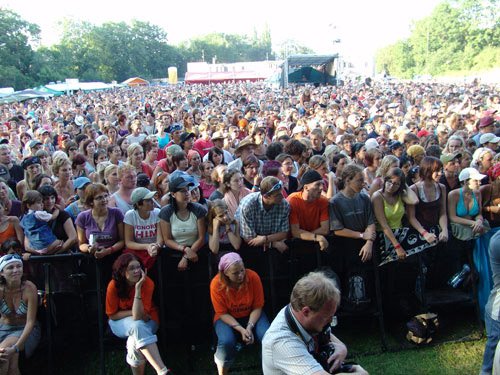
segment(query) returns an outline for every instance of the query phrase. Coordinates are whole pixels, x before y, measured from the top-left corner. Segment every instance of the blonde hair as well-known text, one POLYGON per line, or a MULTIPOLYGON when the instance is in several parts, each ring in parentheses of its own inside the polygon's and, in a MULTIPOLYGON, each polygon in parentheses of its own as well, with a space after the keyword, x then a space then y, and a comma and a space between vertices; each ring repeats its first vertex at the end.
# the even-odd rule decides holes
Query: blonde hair
POLYGON ((105 169, 112 163, 108 161, 104 161, 99 163, 98 163, 96 167, 96 171, 99 177, 100 182, 104 183, 104 175, 105 169))
POLYGON ((104 169, 103 176, 105 182, 107 178, 116 168, 117 171, 118 167, 118 166, 114 164, 111 164, 105 167, 107 168, 104 169))
POLYGON ((143 147, 138 143, 132 143, 134 144, 130 144, 127 149, 127 161, 130 165, 131 163, 131 158, 134 152, 138 149, 139 149, 144 153, 143 147))
POLYGON ((376 176, 384 178, 389 170, 390 170, 394 163, 398 163, 399 166, 399 160, 396 156, 392 155, 386 155, 382 160, 378 169, 377 168, 376 176))
POLYGON ((218 215, 221 210, 226 210, 227 212, 228 208, 227 203, 222 199, 216 199, 212 201, 211 201, 209 205, 209 209, 207 217, 208 225, 207 229, 209 234, 213 236, 213 222, 214 220, 218 215))
POLYGON ((52 171, 55 177, 56 176, 57 177, 59 173, 61 167, 62 167, 67 164, 71 167, 72 167, 72 163, 71 162, 67 156, 58 155, 58 156, 54 158, 52 166, 52 171))
POLYGON ((328 166, 328 161, 326 157, 321 155, 313 155, 309 160, 309 164, 308 162, 309 167, 315 170, 316 170, 320 167, 325 164, 328 166))
POLYGON ((328 277, 324 272, 311 272, 300 279, 295 285, 292 291, 290 302, 292 307, 295 311, 299 311, 308 306, 312 311, 319 311, 328 301, 333 300, 337 307, 340 302, 340 292, 333 280, 328 277))
POLYGON ((125 163, 119 166, 118 167, 118 178, 121 180, 125 174, 125 173, 130 172, 136 172, 136 168, 129 164, 125 163))

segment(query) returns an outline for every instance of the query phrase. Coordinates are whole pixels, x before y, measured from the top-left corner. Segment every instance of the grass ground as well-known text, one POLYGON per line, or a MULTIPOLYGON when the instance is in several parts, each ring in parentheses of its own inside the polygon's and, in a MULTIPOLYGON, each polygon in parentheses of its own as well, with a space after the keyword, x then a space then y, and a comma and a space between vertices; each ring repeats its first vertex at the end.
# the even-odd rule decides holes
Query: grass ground
MULTIPOLYGON (((351 359, 361 364, 372 374, 437 374, 441 375, 454 374, 477 374, 480 368, 485 341, 470 309, 459 309, 455 311, 440 312, 440 327, 433 344, 425 347, 415 347, 404 339, 405 333, 404 322, 387 322, 388 351, 382 351, 377 323, 373 320, 342 320, 335 333, 345 342, 350 352, 351 359)), ((56 343, 58 347, 53 374, 99 374, 99 358, 96 344, 89 345, 70 338, 57 338, 56 343)), ((196 351, 191 351, 183 345, 168 344, 163 356, 168 366, 174 370, 176 374, 216 374, 213 362, 213 352, 210 347, 211 342, 207 341, 196 346, 196 351)), ((243 375, 261 374, 260 365, 260 347, 245 348, 239 355, 231 373, 243 375)), ((120 342, 112 348, 106 348, 106 368, 108 374, 130 374, 125 362, 124 342, 120 342)), ((24 365, 23 374, 46 374, 46 357, 42 347, 38 354, 24 365)), ((150 367, 146 374, 155 374, 150 367)))

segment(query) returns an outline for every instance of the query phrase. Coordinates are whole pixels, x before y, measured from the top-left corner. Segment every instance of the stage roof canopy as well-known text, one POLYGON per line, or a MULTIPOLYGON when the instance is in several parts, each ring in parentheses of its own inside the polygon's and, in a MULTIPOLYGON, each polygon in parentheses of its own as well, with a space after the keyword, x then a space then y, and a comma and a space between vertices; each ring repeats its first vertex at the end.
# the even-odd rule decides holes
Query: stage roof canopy
POLYGON ((328 55, 303 54, 302 54, 300 55, 294 55, 288 56, 288 65, 292 67, 301 66, 319 66, 328 64, 332 62, 337 58, 338 58, 338 54, 328 55))

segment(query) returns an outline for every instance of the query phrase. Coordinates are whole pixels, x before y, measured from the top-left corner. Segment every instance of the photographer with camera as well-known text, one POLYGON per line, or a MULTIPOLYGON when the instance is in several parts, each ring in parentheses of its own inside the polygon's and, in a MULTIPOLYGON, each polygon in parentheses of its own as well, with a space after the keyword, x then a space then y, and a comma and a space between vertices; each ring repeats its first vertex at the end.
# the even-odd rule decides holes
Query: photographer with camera
POLYGON ((368 374, 360 365, 344 363, 347 353, 347 347, 331 333, 330 325, 340 302, 340 293, 334 282, 322 272, 311 272, 299 280, 295 285, 291 294, 290 303, 279 312, 264 337, 262 344, 262 362, 264 375, 294 374, 303 375, 326 375, 332 373, 351 373, 363 375, 368 374))

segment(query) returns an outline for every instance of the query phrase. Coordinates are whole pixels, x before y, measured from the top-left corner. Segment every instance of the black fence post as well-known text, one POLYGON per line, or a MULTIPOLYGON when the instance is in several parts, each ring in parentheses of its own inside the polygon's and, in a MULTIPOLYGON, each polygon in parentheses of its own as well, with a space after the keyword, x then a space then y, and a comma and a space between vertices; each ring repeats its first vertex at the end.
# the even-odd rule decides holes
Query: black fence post
POLYGON ((44 298, 45 296, 46 317, 46 321, 48 341, 48 365, 47 374, 53 374, 52 368, 53 364, 53 355, 52 324, 52 296, 50 284, 50 263, 43 263, 44 275, 44 285, 45 291, 44 298))

